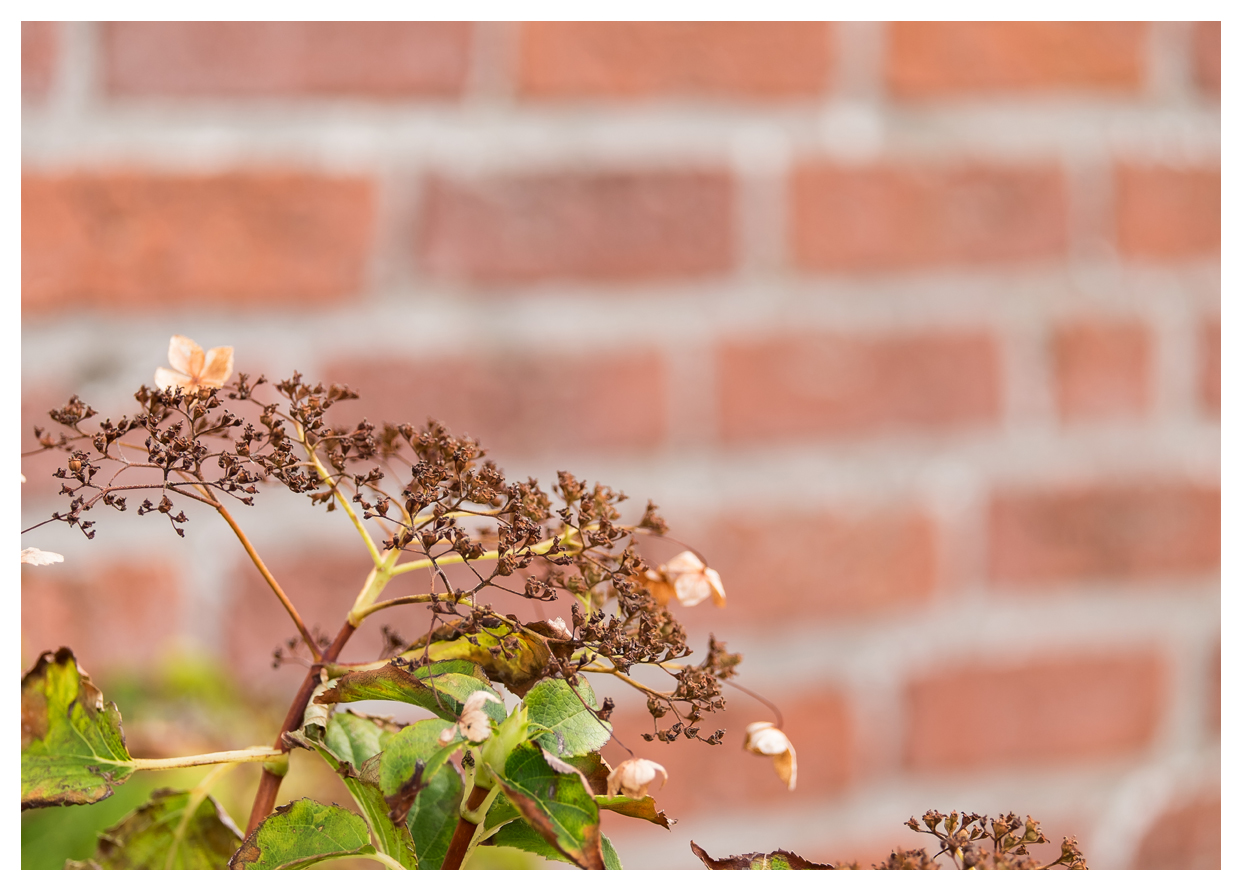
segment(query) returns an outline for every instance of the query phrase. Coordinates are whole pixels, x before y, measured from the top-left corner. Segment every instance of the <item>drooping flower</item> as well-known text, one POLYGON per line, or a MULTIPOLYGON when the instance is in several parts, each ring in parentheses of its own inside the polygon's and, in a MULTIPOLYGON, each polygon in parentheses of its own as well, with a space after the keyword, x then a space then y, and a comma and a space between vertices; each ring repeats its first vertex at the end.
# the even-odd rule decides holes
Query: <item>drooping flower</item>
POLYGON ((64 559, 62 555, 57 553, 44 551, 34 548, 27 548, 21 551, 21 563, 25 564, 38 566, 54 564, 63 562, 64 559))
POLYGON ((178 387, 187 392, 221 388, 233 374, 233 347, 216 347, 204 352, 198 344, 189 338, 181 335, 171 337, 168 356, 172 369, 160 367, 155 374, 155 384, 161 389, 178 387))
POLYGON ((663 775, 663 782, 667 782, 668 774, 664 767, 657 763, 646 759, 635 758, 624 761, 610 772, 607 783, 607 792, 609 796, 622 795, 633 798, 644 798, 647 794, 648 786, 654 781, 657 774, 663 775))
POLYGON ((797 775, 796 754, 786 734, 770 722, 756 722, 748 725, 744 745, 746 750, 756 754, 772 757, 776 773, 792 792, 795 788, 797 775))
POLYGON ((716 570, 708 568, 698 556, 690 551, 685 551, 659 567, 657 571, 647 573, 648 587, 652 594, 663 606, 674 597, 684 606, 693 606, 711 597, 716 606, 725 607, 725 594, 720 576, 716 570))
POLYGON ((490 720, 483 708, 484 703, 489 701, 497 703, 503 702, 490 691, 480 690, 470 694, 465 701, 462 711, 456 724, 445 729, 439 737, 440 745, 448 745, 458 732, 470 742, 478 743, 487 739, 491 734, 490 720))

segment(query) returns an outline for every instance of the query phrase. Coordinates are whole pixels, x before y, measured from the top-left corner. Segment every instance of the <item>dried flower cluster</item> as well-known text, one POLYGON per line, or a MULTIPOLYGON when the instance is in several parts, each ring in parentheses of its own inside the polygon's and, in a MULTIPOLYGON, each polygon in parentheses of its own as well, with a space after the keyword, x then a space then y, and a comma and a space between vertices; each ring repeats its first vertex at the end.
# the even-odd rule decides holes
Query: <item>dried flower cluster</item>
MULTIPOLYGON (((262 483, 276 483, 332 511, 348 505, 354 515, 380 529, 383 553, 399 552, 402 559, 429 572, 428 594, 398 601, 427 603, 432 627, 402 654, 415 662, 433 641, 490 635, 499 662, 538 637, 548 644, 521 678, 497 677, 519 693, 545 676, 573 680, 579 671, 615 674, 644 693, 655 725, 649 737, 671 742, 681 736, 719 744, 723 731, 699 735, 698 722, 724 705, 720 684, 732 675, 740 659, 712 639, 706 659, 696 666, 674 662, 690 654, 684 629, 667 607, 672 600, 690 606, 710 597, 721 606, 725 595, 719 575, 689 551, 652 571, 637 552, 636 537, 664 535, 667 526, 650 502, 635 523, 622 522, 624 494, 563 472, 548 492, 534 480, 510 481, 473 438, 455 436, 438 422, 331 425, 326 417, 330 407, 358 397, 349 387, 306 383, 298 373, 273 385, 240 373, 232 383, 232 348, 203 349, 180 335, 169 346, 170 365, 156 373, 157 389, 141 388, 135 395, 139 410, 115 420, 93 421, 97 412, 76 397, 49 416, 66 431, 54 436, 36 427, 40 450, 62 450, 68 459, 56 473, 70 506, 51 517, 93 537, 96 529, 87 514, 101 504, 125 512, 131 498, 142 497, 136 513, 163 515, 179 536, 189 520, 184 501, 201 503, 226 514, 230 502, 251 504, 262 483), (559 618, 541 628, 495 612, 480 598, 491 588, 541 602, 570 598, 572 629, 559 618), (631 667, 642 664, 659 666, 673 680, 672 689, 656 690, 629 678, 631 667), (474 581, 462 587, 451 584, 444 567, 453 564, 468 566, 474 581)), ((302 638, 316 660, 327 647, 304 628, 302 638)), ((359 605, 351 616, 353 622, 397 600, 359 605)))
MULTIPOLYGON (((1063 838, 1058 858, 1042 864, 1030 853, 1028 846, 1046 844, 1050 842, 1039 827, 1039 822, 1028 816, 1024 820, 1011 813, 993 818, 977 814, 952 812, 947 816, 937 811, 927 811, 920 822, 913 817, 905 824, 914 831, 935 836, 939 841, 941 850, 932 856, 922 849, 908 850, 897 848, 885 862, 874 865, 878 869, 939 869, 937 861, 944 854, 958 869, 1005 870, 1049 869, 1058 866, 1073 870, 1088 869, 1075 838, 1063 838)), ((838 868, 857 868, 856 864, 838 864, 838 868)))

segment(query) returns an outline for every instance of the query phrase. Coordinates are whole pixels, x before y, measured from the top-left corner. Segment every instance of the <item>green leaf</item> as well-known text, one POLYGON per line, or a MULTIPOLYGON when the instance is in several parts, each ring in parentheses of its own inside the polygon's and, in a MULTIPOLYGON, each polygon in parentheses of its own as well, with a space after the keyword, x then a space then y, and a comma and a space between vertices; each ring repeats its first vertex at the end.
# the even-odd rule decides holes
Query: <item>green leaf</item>
POLYGON ((76 663, 73 653, 67 648, 41 654, 33 668, 21 679, 22 729, 21 761, 22 809, 56 805, 93 803, 111 796, 114 785, 124 782, 133 772, 123 736, 120 714, 114 703, 104 703, 102 695, 76 663))
POLYGON ((464 634, 459 621, 447 624, 436 630, 429 643, 426 638, 415 643, 402 654, 405 659, 418 660, 425 657, 431 660, 467 660, 480 666, 488 678, 503 685, 521 697, 538 681, 548 676, 555 668, 555 658, 569 658, 574 646, 547 623, 539 622, 523 625, 513 616, 508 616, 509 622, 490 629, 484 628, 464 634))
POLYGON ((324 805, 306 798, 277 808, 248 836, 229 862, 231 869, 302 869, 327 860, 374 853, 366 822, 360 817, 336 805, 324 805))
MULTIPOLYGON (((479 690, 495 693, 489 684, 472 675, 454 672, 434 673, 435 666, 425 666, 412 672, 392 663, 381 668, 347 673, 336 680, 336 685, 323 691, 314 701, 320 704, 334 704, 370 700, 384 700, 405 702, 419 706, 446 720, 457 721, 467 696, 479 690), (424 675, 423 679, 418 676, 420 670, 424 675)), ((485 712, 496 721, 504 720, 506 713, 501 703, 489 702, 484 705, 485 712)))
POLYGON ((355 756, 366 754, 371 733, 364 725, 369 724, 373 727, 390 726, 387 721, 342 713, 328 716, 323 742, 315 738, 318 729, 309 725, 303 731, 286 734, 289 742, 318 752, 340 777, 362 812, 378 849, 409 869, 416 868, 418 858, 413 840, 403 818, 395 820, 390 812, 390 807, 379 787, 379 752, 359 765, 343 760, 326 743, 327 738, 336 737, 339 748, 347 748, 355 756))
POLYGON ((389 814, 393 821, 408 821, 408 814, 415 801, 450 762, 449 758, 464 745, 464 740, 457 740, 442 747, 439 742, 440 733, 454 725, 439 719, 429 719, 409 726, 393 737, 380 757, 378 765, 378 785, 390 810, 389 814))
POLYGON ((547 730, 533 739, 536 743, 558 757, 579 756, 601 749, 610 739, 611 726, 608 722, 602 721, 590 710, 597 708, 595 696, 586 679, 580 679, 575 689, 562 679, 547 679, 536 684, 524 699, 530 721, 547 730))
POLYGON ((582 773, 587 782, 588 786, 595 795, 605 795, 607 791, 608 779, 611 772, 611 767, 598 752, 591 752, 581 756, 563 757, 562 760, 582 773))
POLYGON ((323 743, 340 761, 359 767, 366 761, 379 753, 386 743, 400 731, 401 727, 386 719, 368 716, 343 711, 334 713, 326 724, 323 743))
POLYGON ((418 853, 418 869, 439 869, 442 865, 458 822, 459 811, 464 793, 464 783, 455 765, 450 763, 447 768, 436 772, 425 787, 415 797, 407 816, 407 825, 418 853))
POLYGON ((519 819, 521 815, 514 805, 503 795, 497 798, 489 809, 484 821, 484 830, 489 830, 512 820, 519 819))
POLYGON ((599 810, 581 773, 546 753, 528 741, 517 746, 505 762, 503 776, 496 777, 505 795, 528 823, 557 850, 578 866, 587 869, 604 869, 600 838, 599 810))
POLYGON ((796 854, 781 849, 768 854, 756 853, 719 859, 712 858, 698 845, 690 841, 692 850, 709 870, 830 870, 834 868, 830 865, 815 863, 807 860, 796 854))
POLYGON ((670 829, 675 820, 670 820, 662 811, 658 809, 653 798, 649 795, 639 799, 620 796, 595 795, 595 801, 600 808, 612 811, 627 816, 645 820, 670 829))
POLYGON ((242 841, 241 834, 228 816, 210 796, 200 797, 192 815, 187 811, 191 803, 191 793, 159 788, 152 793, 151 799, 116 825, 100 834, 96 852, 87 863, 73 863, 71 868, 127 869, 227 869, 229 860, 242 841))
MULTIPOLYGON (((511 847, 539 855, 547 859, 570 862, 568 858, 550 844, 527 822, 519 819, 505 825, 492 837, 496 846, 511 847)), ((607 837, 601 834, 600 838, 605 870, 619 870, 623 868, 612 844, 607 837)))

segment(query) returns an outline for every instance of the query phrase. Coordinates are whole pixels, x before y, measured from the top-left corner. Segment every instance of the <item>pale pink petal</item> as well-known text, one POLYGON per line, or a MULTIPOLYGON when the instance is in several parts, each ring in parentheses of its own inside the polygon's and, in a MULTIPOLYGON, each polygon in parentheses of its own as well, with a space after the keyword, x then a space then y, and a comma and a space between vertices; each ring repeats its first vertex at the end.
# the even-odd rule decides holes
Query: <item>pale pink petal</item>
POLYGON ((170 387, 178 387, 184 390, 189 391, 193 385, 192 379, 184 374, 161 367, 157 371, 155 375, 155 384, 160 390, 164 390, 170 387))
POLYGON ((204 360, 204 354, 200 346, 194 341, 187 337, 180 335, 175 335, 170 339, 169 354, 169 362, 174 369, 192 377, 198 377, 202 372, 204 360))
POLYGON ((704 573, 711 590, 711 595, 715 606, 723 608, 726 604, 726 599, 721 578, 718 572, 712 569, 706 569, 704 573))
POLYGON ((679 602, 686 606, 694 606, 711 596, 712 592, 707 579, 702 573, 687 573, 677 577, 674 586, 679 602))
POLYGON ((233 347, 217 347, 206 351, 205 364, 200 379, 201 385, 215 388, 221 388, 233 374, 233 347))
POLYGON ((36 548, 28 548, 21 551, 21 563, 26 564, 39 566, 60 563, 64 560, 63 556, 57 553, 43 551, 36 548))
POLYGON ((683 573, 698 573, 704 569, 705 565, 699 557, 690 551, 685 551, 672 558, 662 569, 671 576, 683 573))

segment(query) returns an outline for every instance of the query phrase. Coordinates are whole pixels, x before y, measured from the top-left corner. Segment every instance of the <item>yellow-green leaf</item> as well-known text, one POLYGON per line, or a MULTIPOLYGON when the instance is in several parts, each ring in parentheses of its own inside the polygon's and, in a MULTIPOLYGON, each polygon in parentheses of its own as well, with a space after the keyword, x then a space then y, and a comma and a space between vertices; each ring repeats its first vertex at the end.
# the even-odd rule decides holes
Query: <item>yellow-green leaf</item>
POLYGON ((21 771, 22 809, 69 804, 88 804, 111 796, 114 786, 126 780, 133 772, 121 727, 121 717, 114 703, 105 703, 100 691, 93 685, 68 648, 41 654, 34 667, 21 679, 22 720, 21 771))
MULTIPOLYGON (((151 799, 116 825, 100 834, 97 849, 90 862, 90 868, 113 869, 227 869, 229 860, 242 841, 241 834, 228 816, 209 795, 195 799, 196 807, 191 815, 187 811, 191 803, 191 793, 159 788, 152 793, 151 799)), ((87 864, 73 864, 74 869, 87 864)))

